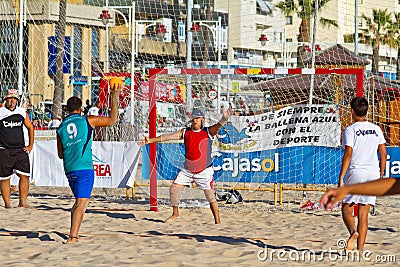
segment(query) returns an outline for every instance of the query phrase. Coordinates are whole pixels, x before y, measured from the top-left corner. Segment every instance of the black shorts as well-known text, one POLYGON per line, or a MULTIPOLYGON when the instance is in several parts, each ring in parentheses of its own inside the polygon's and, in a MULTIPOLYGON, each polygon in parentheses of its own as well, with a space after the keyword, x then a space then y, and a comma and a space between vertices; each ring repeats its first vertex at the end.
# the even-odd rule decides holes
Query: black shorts
POLYGON ((21 174, 26 176, 30 176, 30 166, 29 155, 22 149, 6 149, 0 148, 0 181, 9 178, 13 173, 15 169, 16 174, 21 174))

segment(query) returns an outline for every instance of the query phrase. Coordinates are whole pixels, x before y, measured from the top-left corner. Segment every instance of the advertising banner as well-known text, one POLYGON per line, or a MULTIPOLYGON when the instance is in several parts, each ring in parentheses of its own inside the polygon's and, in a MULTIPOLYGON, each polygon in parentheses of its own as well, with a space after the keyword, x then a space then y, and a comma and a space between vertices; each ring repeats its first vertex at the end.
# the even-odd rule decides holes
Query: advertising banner
MULTIPOLYGON (((93 163, 95 175, 94 187, 107 188, 123 188, 132 187, 133 185, 139 161, 140 149, 136 142, 93 142, 92 151, 93 149, 93 163)), ((64 172, 62 160, 58 158, 56 140, 40 141, 35 142, 33 150, 30 155, 31 161, 31 181, 37 186, 68 186, 68 182, 64 172)), ((12 177, 12 184, 18 184, 18 177, 12 177)))

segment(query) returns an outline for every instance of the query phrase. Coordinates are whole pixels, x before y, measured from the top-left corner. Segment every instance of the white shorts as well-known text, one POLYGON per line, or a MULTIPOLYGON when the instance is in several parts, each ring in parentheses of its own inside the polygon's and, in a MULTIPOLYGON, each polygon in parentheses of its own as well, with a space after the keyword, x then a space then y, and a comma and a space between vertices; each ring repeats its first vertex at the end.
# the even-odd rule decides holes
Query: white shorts
MULTIPOLYGON (((369 181, 371 181, 379 179, 379 177, 377 178, 375 174, 368 174, 354 173, 350 173, 346 178, 345 186, 353 184, 357 184, 369 181)), ((358 195, 349 194, 344 198, 342 202, 352 204, 350 203, 361 204, 366 204, 375 205, 376 200, 376 196, 358 195)))
POLYGON ((193 173, 186 170, 181 170, 178 174, 174 181, 174 183, 181 185, 190 186, 193 181, 196 185, 196 187, 200 189, 205 190, 214 189, 213 185, 214 181, 213 177, 214 171, 212 166, 211 166, 199 173, 193 173))

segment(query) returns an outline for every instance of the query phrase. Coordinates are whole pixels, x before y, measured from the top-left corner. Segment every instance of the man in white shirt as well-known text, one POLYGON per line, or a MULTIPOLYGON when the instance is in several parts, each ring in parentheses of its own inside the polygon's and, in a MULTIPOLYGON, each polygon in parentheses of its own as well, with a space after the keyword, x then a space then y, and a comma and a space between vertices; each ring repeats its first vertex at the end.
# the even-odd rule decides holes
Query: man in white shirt
MULTIPOLYGON (((339 179, 339 187, 371 181, 383 178, 386 164, 386 153, 385 140, 381 129, 376 125, 367 121, 366 117, 368 109, 368 101, 363 97, 356 97, 351 102, 351 110, 354 123, 345 129, 343 135, 342 144, 346 148, 343 156, 339 179), (346 181, 344 186, 343 179, 346 174, 346 181), (377 150, 379 154, 380 158, 378 161, 377 150)), ((371 205, 375 205, 376 196, 350 194, 343 198, 342 209, 342 218, 349 232, 350 236, 347 243, 347 249, 350 250, 354 249, 356 240, 358 250, 363 251, 368 228, 368 216, 371 205), (355 205, 358 205, 358 223, 356 228, 353 212, 355 205)))

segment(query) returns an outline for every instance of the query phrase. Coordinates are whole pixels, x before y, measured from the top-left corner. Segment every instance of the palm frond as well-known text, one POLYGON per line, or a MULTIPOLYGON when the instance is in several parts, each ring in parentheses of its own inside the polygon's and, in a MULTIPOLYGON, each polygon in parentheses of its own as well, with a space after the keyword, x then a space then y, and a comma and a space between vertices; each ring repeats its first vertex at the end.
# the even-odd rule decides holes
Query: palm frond
POLYGON ((338 25, 337 21, 329 19, 324 18, 320 18, 319 22, 325 27, 330 28, 331 26, 338 27, 338 25))
POLYGON ((285 16, 289 16, 297 12, 297 7, 293 0, 285 0, 280 2, 275 5, 276 8, 280 9, 285 16))

